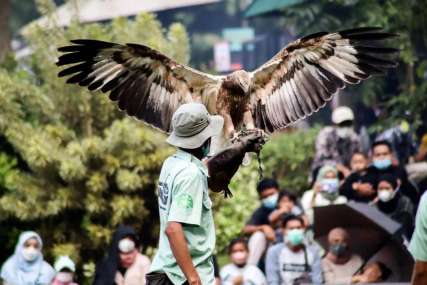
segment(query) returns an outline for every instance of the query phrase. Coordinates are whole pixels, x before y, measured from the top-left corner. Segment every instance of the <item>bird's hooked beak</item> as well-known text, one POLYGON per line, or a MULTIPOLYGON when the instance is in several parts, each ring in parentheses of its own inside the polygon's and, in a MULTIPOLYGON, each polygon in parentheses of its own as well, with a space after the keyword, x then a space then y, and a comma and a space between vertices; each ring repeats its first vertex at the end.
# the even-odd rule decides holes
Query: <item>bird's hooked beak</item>
POLYGON ((239 80, 239 85, 242 90, 245 93, 243 94, 248 94, 250 90, 250 85, 248 81, 244 78, 240 79, 239 80))

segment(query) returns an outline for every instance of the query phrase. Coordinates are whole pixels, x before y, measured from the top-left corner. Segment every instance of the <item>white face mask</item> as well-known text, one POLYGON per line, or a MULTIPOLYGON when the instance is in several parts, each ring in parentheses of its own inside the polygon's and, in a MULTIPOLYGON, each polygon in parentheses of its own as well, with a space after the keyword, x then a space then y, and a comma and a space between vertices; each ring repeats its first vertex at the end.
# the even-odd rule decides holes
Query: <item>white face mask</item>
POLYGON ((232 262, 237 265, 242 265, 246 264, 247 260, 247 252, 245 251, 240 251, 232 253, 231 258, 232 262))
POLYGON ((56 280, 62 283, 71 283, 73 280, 73 273, 69 272, 58 272, 56 276, 56 280))
POLYGON ((378 196, 379 200, 386 203, 387 202, 388 202, 394 198, 396 192, 394 191, 383 190, 379 190, 378 192, 378 196))
POLYGON ((120 251, 120 252, 124 253, 128 253, 134 250, 135 248, 135 242, 129 239, 130 238, 126 238, 119 241, 118 247, 120 251))
POLYGON ((29 262, 31 262, 37 259, 40 254, 40 251, 37 249, 31 246, 29 247, 27 247, 22 250, 22 254, 25 260, 29 262))
POLYGON ((353 132, 353 128, 351 127, 337 127, 336 132, 338 137, 342 138, 346 138, 350 137, 353 132))

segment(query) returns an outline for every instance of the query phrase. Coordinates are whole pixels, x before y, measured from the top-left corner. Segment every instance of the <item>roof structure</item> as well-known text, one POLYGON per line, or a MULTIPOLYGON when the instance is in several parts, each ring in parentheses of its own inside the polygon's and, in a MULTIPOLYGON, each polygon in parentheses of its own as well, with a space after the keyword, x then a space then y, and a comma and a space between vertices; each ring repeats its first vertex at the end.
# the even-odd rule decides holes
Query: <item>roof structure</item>
MULTIPOLYGON (((64 27, 69 25, 71 21, 77 18, 82 23, 104 21, 122 16, 126 17, 135 15, 142 12, 157 12, 172 9, 220 2, 222 0, 154 0, 84 0, 77 0, 75 1, 69 1, 57 8, 57 9, 53 16, 55 21, 59 26, 64 27)), ((34 21, 23 27, 20 32, 24 35, 30 26, 36 24, 48 28, 50 24, 50 19, 45 16, 34 21)))
POLYGON ((304 2, 304 0, 267 0, 269 1, 263 0, 254 0, 248 7, 244 13, 245 17, 252 17, 271 13, 276 12, 285 8, 304 2))

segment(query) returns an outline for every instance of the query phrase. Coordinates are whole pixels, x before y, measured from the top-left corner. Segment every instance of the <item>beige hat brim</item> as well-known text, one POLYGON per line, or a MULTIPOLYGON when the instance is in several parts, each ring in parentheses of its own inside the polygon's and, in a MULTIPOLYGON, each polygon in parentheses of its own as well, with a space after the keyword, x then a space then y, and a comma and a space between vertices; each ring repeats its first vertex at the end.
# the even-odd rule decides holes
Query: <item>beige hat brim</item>
POLYGON ((172 132, 167 139, 166 142, 176 147, 187 149, 195 149, 203 145, 206 140, 214 136, 220 135, 223 128, 224 122, 223 117, 216 115, 214 116, 210 116, 210 122, 208 126, 199 133, 193 136, 189 137, 181 137, 177 136, 172 130, 172 132))

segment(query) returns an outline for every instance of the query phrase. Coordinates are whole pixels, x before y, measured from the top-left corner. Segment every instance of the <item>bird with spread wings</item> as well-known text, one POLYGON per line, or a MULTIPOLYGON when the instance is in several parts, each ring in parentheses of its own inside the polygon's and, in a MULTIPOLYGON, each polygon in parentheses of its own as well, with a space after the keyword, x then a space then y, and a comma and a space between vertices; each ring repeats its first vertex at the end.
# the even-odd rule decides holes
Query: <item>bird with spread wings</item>
POLYGON ((244 129, 260 129, 267 133, 282 129, 297 121, 310 115, 322 108, 341 89, 350 84, 357 84, 375 74, 384 74, 388 69, 396 66, 395 55, 399 50, 384 46, 383 41, 396 35, 384 32, 381 28, 367 27, 331 33, 321 32, 307 36, 290 43, 267 62, 252 72, 240 70, 227 75, 213 75, 202 72, 181 64, 152 48, 138 44, 122 44, 86 39, 71 40, 72 45, 61 47, 57 50, 62 53, 56 65, 67 67, 59 72, 58 76, 70 76, 66 82, 85 86, 92 91, 99 90, 109 94, 110 99, 129 115, 165 132, 171 132, 171 119, 174 112, 181 104, 192 102, 202 102, 211 114, 221 115, 224 119, 224 138, 234 137, 238 131, 244 129))

